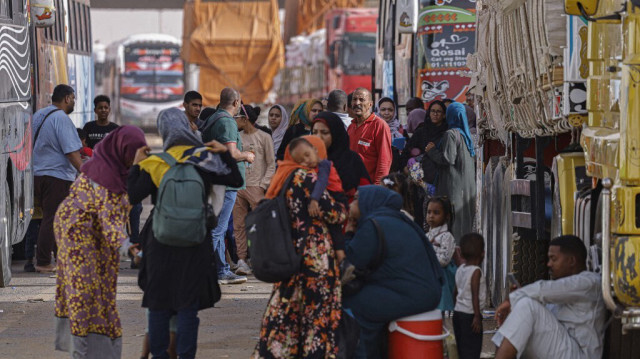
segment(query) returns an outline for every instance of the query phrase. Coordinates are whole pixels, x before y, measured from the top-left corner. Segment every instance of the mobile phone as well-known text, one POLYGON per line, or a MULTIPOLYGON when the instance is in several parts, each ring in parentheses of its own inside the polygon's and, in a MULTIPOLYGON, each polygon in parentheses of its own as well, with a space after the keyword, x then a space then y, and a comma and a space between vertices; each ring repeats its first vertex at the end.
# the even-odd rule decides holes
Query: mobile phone
POLYGON ((520 284, 515 277, 513 273, 508 273, 507 275, 507 279, 510 284, 510 288, 511 287, 515 286, 517 288, 521 288, 520 284))

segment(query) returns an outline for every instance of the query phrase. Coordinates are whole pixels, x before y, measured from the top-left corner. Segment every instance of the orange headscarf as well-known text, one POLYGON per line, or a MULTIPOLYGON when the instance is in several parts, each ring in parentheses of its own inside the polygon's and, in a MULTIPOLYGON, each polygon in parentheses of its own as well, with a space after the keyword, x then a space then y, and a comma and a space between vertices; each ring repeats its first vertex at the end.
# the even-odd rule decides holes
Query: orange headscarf
MULTIPOLYGON (((269 199, 275 198, 279 193, 291 173, 292 173, 298 169, 317 170, 317 168, 309 168, 301 165, 294 161, 290 153, 289 146, 287 146, 283 160, 279 161, 277 170, 266 193, 265 197, 269 199)), ((320 160, 327 160, 327 151, 323 141, 317 136, 308 135, 301 137, 306 140, 316 149, 320 160)), ((327 190, 335 192, 343 192, 341 181, 335 167, 332 166, 331 168, 327 190)))

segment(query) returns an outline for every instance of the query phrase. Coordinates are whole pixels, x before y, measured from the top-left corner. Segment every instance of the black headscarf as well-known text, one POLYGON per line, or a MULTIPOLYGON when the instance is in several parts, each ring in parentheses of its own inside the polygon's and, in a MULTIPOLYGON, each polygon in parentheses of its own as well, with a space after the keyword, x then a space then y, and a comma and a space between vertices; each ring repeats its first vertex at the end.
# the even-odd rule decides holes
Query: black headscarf
POLYGON ((340 117, 334 113, 325 111, 317 115, 313 122, 322 122, 327 125, 331 133, 332 139, 331 146, 328 147, 328 158, 334 165, 342 182, 344 191, 347 192, 359 186, 361 177, 371 180, 360 156, 355 152, 350 150, 349 136, 340 117))
POLYGON ((430 111, 434 105, 440 105, 444 112, 443 115, 444 116, 446 112, 446 107, 443 101, 435 100, 430 104, 426 114, 424 125, 425 137, 425 144, 432 142, 437 145, 444 133, 448 130, 448 126, 445 117, 440 125, 441 126, 437 126, 430 120, 430 111))

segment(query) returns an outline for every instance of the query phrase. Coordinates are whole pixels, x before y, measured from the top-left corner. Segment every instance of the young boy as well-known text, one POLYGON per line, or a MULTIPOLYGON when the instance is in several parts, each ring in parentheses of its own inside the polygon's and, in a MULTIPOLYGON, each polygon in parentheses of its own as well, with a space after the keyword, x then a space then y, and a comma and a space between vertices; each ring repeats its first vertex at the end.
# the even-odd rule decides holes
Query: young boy
POLYGON ((482 346, 483 331, 481 310, 486 306, 486 283, 480 266, 484 258, 484 239, 480 234, 471 233, 463 236, 460 243, 461 253, 466 262, 458 268, 455 277, 457 295, 453 318, 453 325, 460 359, 476 359, 480 357, 482 346))

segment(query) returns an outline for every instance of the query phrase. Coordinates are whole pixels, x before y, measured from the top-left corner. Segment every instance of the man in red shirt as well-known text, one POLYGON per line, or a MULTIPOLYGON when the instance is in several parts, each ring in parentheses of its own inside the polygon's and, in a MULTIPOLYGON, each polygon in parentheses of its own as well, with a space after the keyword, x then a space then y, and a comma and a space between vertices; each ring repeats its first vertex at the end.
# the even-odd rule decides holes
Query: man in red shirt
POLYGON ((389 127, 385 121, 377 116, 372 111, 373 105, 372 96, 369 90, 363 88, 359 88, 354 91, 351 104, 352 110, 354 114, 354 118, 347 130, 350 140, 350 148, 361 156, 371 179, 374 184, 380 184, 382 178, 389 174, 392 161, 392 141, 389 127))

